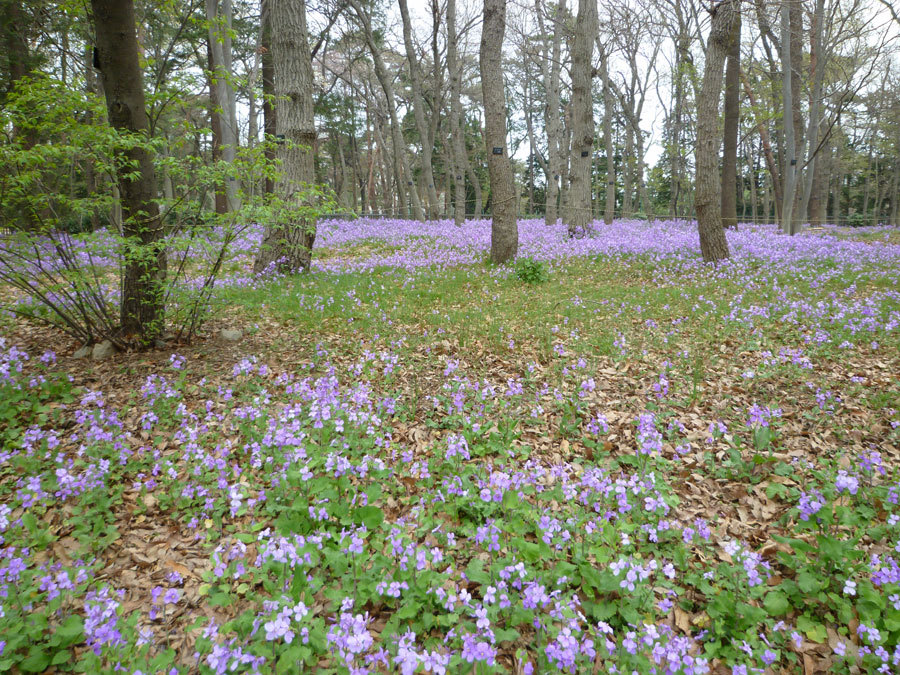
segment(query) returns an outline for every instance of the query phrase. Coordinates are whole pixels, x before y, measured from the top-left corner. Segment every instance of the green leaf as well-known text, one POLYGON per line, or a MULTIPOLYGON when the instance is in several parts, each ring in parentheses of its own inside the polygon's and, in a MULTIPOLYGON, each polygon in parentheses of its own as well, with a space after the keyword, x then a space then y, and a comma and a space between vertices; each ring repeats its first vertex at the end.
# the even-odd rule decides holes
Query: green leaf
POLYGON ((50 664, 56 666, 69 662, 71 658, 71 652, 67 649, 63 649, 55 654, 50 664))
POLYGON ((25 660, 20 663, 20 669, 26 672, 43 672, 49 666, 51 659, 50 655, 37 646, 33 646, 25 660))
POLYGON ((358 523, 364 524, 369 531, 377 531, 380 527, 384 520, 384 513, 380 508, 373 506, 365 506, 356 510, 354 516, 354 520, 358 523))
POLYGON ((821 587, 821 582, 813 575, 807 572, 803 572, 798 575, 796 580, 799 587, 803 592, 809 594, 817 592, 821 587))
POLYGON ((421 603, 415 602, 410 602, 410 603, 403 605, 396 613, 397 618, 402 619, 409 619, 418 615, 422 607, 421 603))
POLYGON ((779 591, 773 591, 768 593, 764 601, 764 605, 767 612, 772 616, 778 616, 783 615, 790 611, 792 607, 790 602, 785 594, 779 591))
POLYGON ((511 641, 519 640, 520 635, 517 630, 510 628, 496 628, 494 631, 495 638, 500 642, 511 641))
POLYGON ((65 646, 81 640, 80 639, 83 635, 83 619, 77 615, 72 615, 65 620, 55 631, 55 635, 61 637, 65 646))
POLYGON ((519 500, 518 493, 514 490, 509 490, 504 493, 503 497, 502 502, 504 509, 512 509, 519 505, 519 500))
POLYGON ((473 558, 469 563, 466 569, 466 574, 467 578, 477 583, 483 584, 490 583, 490 577, 484 570, 482 561, 477 558, 473 558))
POLYGON ((801 631, 811 640, 818 643, 824 643, 827 639, 827 632, 825 626, 805 615, 798 617, 797 628, 801 631))

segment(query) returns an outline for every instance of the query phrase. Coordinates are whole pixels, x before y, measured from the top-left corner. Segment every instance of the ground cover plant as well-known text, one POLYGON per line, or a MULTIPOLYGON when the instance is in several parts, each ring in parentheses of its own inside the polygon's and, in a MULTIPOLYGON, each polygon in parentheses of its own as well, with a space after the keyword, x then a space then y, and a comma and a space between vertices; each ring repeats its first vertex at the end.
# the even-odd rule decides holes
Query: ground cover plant
MULTIPOLYGON (((900 376, 900 289, 897 282, 900 248, 890 228, 839 229, 784 238, 771 227, 744 226, 727 234, 734 257, 714 267, 700 262, 695 223, 616 221, 579 240, 537 221, 520 221, 520 262, 499 268, 486 263, 491 223, 364 221, 322 223, 310 275, 260 278, 251 273, 259 230, 238 239, 214 294, 218 313, 206 339, 88 365, 71 357, 78 344, 5 316, 0 371, 0 671, 159 672, 705 673, 896 672, 900 666, 900 376), (214 337, 216 325, 242 327, 244 339, 227 343, 214 337)), ((102 256, 104 236, 84 238, 102 256)))

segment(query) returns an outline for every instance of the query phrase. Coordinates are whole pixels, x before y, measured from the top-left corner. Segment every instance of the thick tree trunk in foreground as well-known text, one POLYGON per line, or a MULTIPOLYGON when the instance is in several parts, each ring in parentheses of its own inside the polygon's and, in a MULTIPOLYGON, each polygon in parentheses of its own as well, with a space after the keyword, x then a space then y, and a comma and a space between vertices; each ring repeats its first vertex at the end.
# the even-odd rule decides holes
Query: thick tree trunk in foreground
MULTIPOLYGON (((285 143, 279 146, 277 155, 281 162, 281 176, 274 188, 280 197, 293 205, 305 206, 309 198, 305 190, 315 182, 314 149, 316 134, 313 111, 313 72, 306 25, 305 0, 270 0, 270 9, 273 30, 271 35, 275 74, 275 85, 277 116, 277 136, 284 135, 285 143)), ((256 274, 272 266, 279 272, 295 272, 309 269, 316 232, 316 221, 291 215, 267 226, 254 266, 256 274)))
POLYGON ((567 229, 570 237, 587 232, 592 219, 592 185, 591 176, 594 129, 591 90, 591 60, 594 38, 597 32, 597 11, 596 0, 579 0, 573 51, 572 82, 573 136, 572 145, 570 199, 567 214, 567 229))
POLYGON ((737 183, 737 159, 740 107, 740 67, 741 45, 741 19, 739 11, 732 27, 731 42, 729 48, 725 73, 724 134, 722 169, 722 185, 721 206, 723 226, 729 229, 737 229, 737 207, 736 203, 737 183))
POLYGON ((695 203, 702 256, 705 262, 716 262, 730 256, 721 217, 721 186, 718 168, 719 149, 722 140, 718 132, 719 103, 721 95, 724 63, 738 11, 738 0, 725 0, 714 9, 708 44, 701 91, 697 106, 696 171, 695 203))
MULTIPOLYGON (((145 147, 138 146, 126 152, 127 158, 137 166, 136 170, 129 169, 120 173, 118 179, 123 215, 123 233, 129 240, 124 256, 124 272, 121 302, 121 329, 125 340, 135 335, 142 344, 150 344, 162 333, 164 326, 163 286, 166 274, 166 260, 162 225, 158 211, 153 159, 145 147)), ((147 134, 149 127, 149 120, 146 112, 142 73, 138 59, 138 47, 133 3, 129 0, 92 0, 91 4, 94 19, 98 56, 109 120, 112 127, 120 131, 147 134)))
POLYGON ((480 48, 480 66, 485 114, 485 136, 491 192, 492 229, 491 244, 491 260, 495 263, 505 263, 516 256, 518 245, 518 235, 516 217, 516 198, 511 165, 506 142, 506 106, 501 56, 505 27, 506 0, 484 0, 484 15, 480 48))

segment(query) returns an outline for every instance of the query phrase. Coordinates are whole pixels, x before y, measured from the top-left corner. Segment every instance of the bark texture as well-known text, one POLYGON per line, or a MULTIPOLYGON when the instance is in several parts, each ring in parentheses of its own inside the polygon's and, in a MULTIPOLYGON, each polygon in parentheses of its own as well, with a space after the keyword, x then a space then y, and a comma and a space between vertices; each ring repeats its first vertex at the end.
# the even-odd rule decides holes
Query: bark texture
POLYGON ((708 43, 701 90, 697 105, 696 176, 695 200, 701 251, 704 262, 716 262, 730 256, 721 216, 721 183, 718 169, 719 151, 722 140, 718 131, 719 107, 722 89, 723 68, 738 10, 738 0, 725 0, 714 8, 708 43))
MULTIPOLYGON (((126 152, 127 159, 135 164, 138 169, 121 171, 117 178, 123 213, 123 234, 130 240, 125 252, 120 321, 124 340, 135 337, 143 344, 151 344, 162 333, 164 326, 163 286, 166 274, 166 260, 162 225, 158 211, 153 158, 145 147, 137 146, 126 152)), ((145 105, 142 71, 139 64, 134 9, 132 0, 92 0, 91 4, 94 21, 97 53, 110 125, 124 132, 144 134, 149 131, 149 121, 145 105)))
MULTIPOLYGON (((261 33, 260 37, 261 55, 261 67, 263 102, 263 119, 264 133, 268 140, 273 140, 276 134, 276 111, 274 103, 275 92, 274 69, 274 61, 272 51, 272 37, 271 0, 261 0, 261 33)), ((268 195, 274 192, 274 179, 266 177, 264 186, 264 190, 268 195)), ((267 147, 265 154, 267 161, 275 161, 275 150, 267 147)))
MULTIPOLYGON (((206 0, 206 9, 209 26, 208 40, 210 57, 210 75, 212 87, 215 91, 215 106, 214 113, 218 118, 220 132, 222 160, 230 164, 234 161, 238 144, 238 129, 236 115, 236 96, 232 80, 232 41, 231 37, 232 17, 232 4, 230 0, 206 0)), ((235 210, 239 207, 237 182, 229 179, 224 186, 226 203, 229 211, 235 210)))
POLYGON ((592 195, 591 176, 594 131, 592 98, 591 94, 592 66, 591 60, 598 21, 596 0, 579 0, 572 59, 572 91, 573 131, 569 204, 567 212, 567 230, 570 237, 586 234, 592 220, 591 199, 592 195))
MULTIPOLYGON (((313 72, 306 23, 305 0, 269 0, 272 25, 278 29, 272 31, 272 47, 275 73, 275 87, 277 114, 277 136, 283 135, 285 140, 276 153, 281 162, 281 175, 275 187, 276 192, 286 201, 301 206, 308 206, 307 188, 315 183, 314 146, 316 135, 313 111, 313 72)), ((311 219, 291 216, 267 225, 254 266, 255 273, 270 269, 290 273, 309 269, 317 224, 311 219)))
POLYGON ((783 103, 784 151, 784 185, 781 226, 782 231, 787 234, 795 234, 796 226, 794 218, 794 205, 796 189, 797 165, 796 131, 794 116, 795 101, 794 100, 795 88, 792 75, 793 69, 793 54, 789 7, 786 2, 781 10, 781 25, 783 76, 782 98, 783 103))
POLYGON ((737 229, 737 206, 736 202, 737 186, 737 157, 740 109, 740 94, 741 18, 739 10, 733 23, 725 73, 724 126, 724 134, 722 168, 722 189, 721 204, 723 227, 730 229, 737 229))
POLYGON ((514 258, 518 247, 518 235, 516 217, 516 194, 506 140, 506 107, 502 65, 502 46, 505 30, 506 0, 484 0, 482 34, 480 46, 480 66, 485 114, 485 136, 491 192, 492 231, 491 236, 491 260, 495 263, 504 263, 514 258))

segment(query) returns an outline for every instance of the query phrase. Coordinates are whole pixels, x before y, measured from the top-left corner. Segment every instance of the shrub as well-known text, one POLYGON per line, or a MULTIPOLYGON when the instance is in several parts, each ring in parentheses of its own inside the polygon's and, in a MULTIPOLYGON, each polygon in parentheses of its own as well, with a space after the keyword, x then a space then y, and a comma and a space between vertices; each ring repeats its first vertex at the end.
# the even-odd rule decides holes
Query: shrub
POLYGON ((530 257, 518 258, 515 264, 515 274, 518 279, 524 283, 533 284, 542 283, 549 280, 549 270, 546 264, 542 261, 537 261, 530 257))

